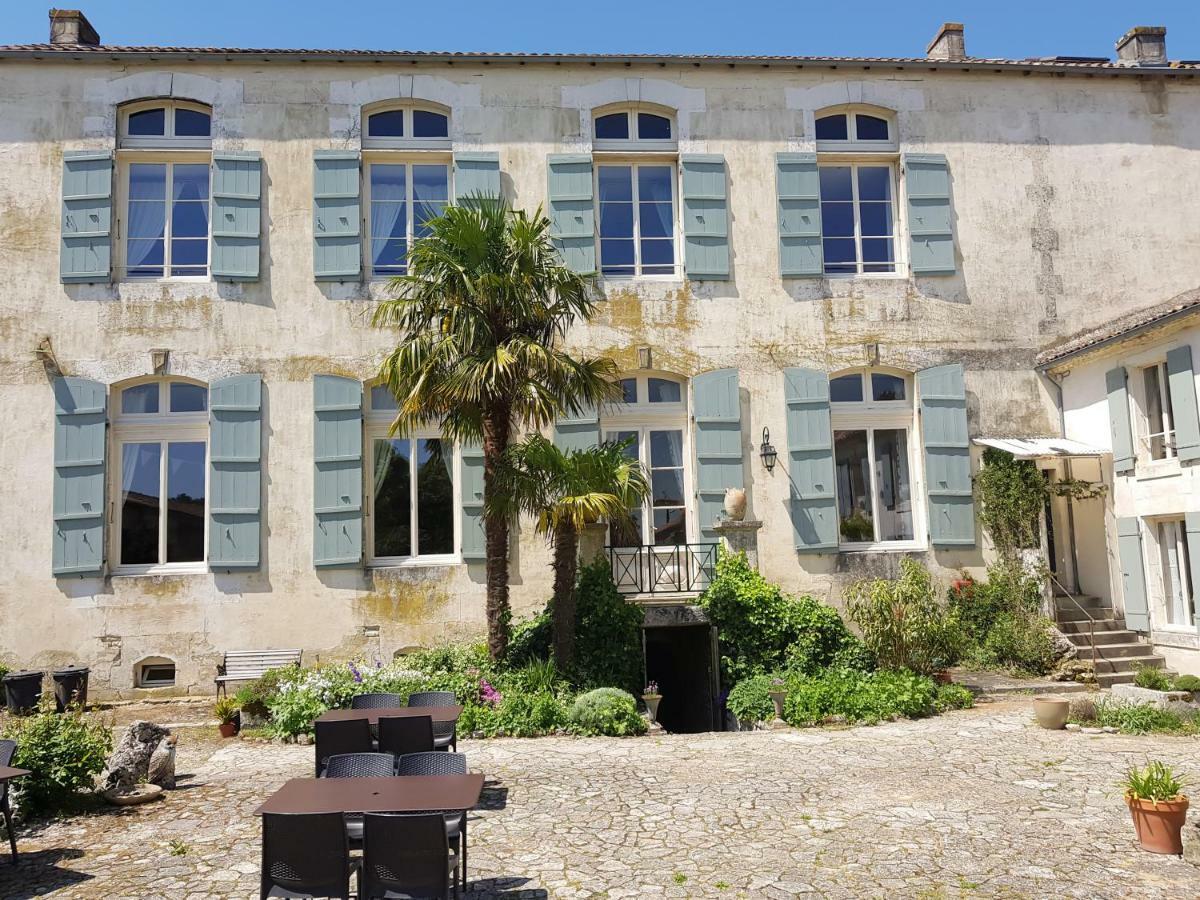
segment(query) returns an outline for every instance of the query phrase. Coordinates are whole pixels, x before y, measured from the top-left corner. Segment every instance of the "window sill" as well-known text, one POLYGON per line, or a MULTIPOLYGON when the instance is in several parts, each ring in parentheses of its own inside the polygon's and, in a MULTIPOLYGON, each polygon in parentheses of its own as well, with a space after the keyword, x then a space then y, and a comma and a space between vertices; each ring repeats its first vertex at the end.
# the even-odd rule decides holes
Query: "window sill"
POLYGON ((900 553, 923 552, 929 548, 924 544, 916 541, 901 542, 848 543, 839 545, 837 552, 847 554, 892 552, 900 553))
POLYGON ((114 578, 122 578, 207 575, 210 571, 206 563, 197 563, 193 564, 176 564, 149 566, 117 566, 111 573, 114 578))
POLYGON ((663 284, 676 284, 682 286, 687 277, 683 274, 669 275, 619 275, 615 274, 605 275, 601 274, 600 278, 601 284, 614 283, 627 284, 633 282, 642 283, 640 282, 663 284))
POLYGON ((862 273, 823 273, 823 277, 832 281, 846 282, 857 281, 892 281, 907 280, 909 276, 908 271, 898 271, 896 272, 862 273))
POLYGON ((378 571, 392 569, 415 569, 457 566, 463 563, 462 557, 456 554, 429 556, 409 558, 384 558, 368 561, 367 566, 368 570, 378 571))
POLYGON ((1134 481, 1146 481, 1178 476, 1182 474, 1182 470, 1177 458, 1156 460, 1138 460, 1135 466, 1134 481))

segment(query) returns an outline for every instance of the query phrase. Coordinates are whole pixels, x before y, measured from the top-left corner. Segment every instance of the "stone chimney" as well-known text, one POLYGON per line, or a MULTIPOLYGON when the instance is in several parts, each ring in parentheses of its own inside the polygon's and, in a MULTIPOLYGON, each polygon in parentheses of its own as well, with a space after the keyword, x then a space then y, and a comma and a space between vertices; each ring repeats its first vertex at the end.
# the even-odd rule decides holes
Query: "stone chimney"
POLYGON ((1116 43, 1118 61, 1130 65, 1168 65, 1165 40, 1166 36, 1166 28, 1162 26, 1136 26, 1123 35, 1116 43))
POLYGON ((964 24, 948 22, 942 25, 935 37, 927 47, 926 54, 929 59, 956 60, 966 58, 965 45, 964 24))
POLYGON ((73 45, 78 44, 96 46, 100 44, 99 36, 84 14, 79 10, 57 9, 51 8, 49 12, 50 24, 50 43, 54 45, 73 45))

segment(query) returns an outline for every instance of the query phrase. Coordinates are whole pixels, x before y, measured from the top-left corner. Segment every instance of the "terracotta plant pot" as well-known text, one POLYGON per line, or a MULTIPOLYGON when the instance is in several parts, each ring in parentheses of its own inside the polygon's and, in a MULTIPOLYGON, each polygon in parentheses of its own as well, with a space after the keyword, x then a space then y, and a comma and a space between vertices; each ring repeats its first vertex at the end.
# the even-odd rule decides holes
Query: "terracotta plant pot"
POLYGON ((226 738, 233 737, 236 731, 236 723, 232 721, 228 722, 221 722, 218 727, 221 737, 226 738))
POLYGON ((1069 700, 1064 698, 1044 697, 1036 697, 1034 701, 1034 709, 1037 723, 1040 727, 1051 730, 1060 730, 1064 728, 1067 722, 1070 707, 1069 700))
POLYGON ((941 670, 933 672, 933 677, 936 683, 941 684, 948 684, 952 683, 952 674, 947 670, 941 670))
POLYGON ((1172 800, 1155 802, 1150 800, 1136 799, 1127 794, 1125 798, 1131 813, 1139 845, 1145 850, 1152 853, 1182 855, 1183 850, 1181 833, 1185 824, 1189 801, 1187 797, 1181 795, 1172 800))

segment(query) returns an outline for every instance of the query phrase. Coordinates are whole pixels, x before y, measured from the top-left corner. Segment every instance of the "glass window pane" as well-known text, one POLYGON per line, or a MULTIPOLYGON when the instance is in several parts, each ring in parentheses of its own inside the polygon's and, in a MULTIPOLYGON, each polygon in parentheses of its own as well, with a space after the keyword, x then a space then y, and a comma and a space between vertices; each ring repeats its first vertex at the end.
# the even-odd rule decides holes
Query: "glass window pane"
POLYGON ((652 471, 652 491, 653 505, 657 507, 669 507, 682 506, 684 502, 683 473, 679 468, 652 471))
POLYGON ((191 562, 204 560, 205 516, 205 442, 173 442, 168 445, 167 470, 167 507, 166 562, 191 562))
POLYGON ((206 113, 190 109, 176 108, 174 115, 174 128, 176 137, 209 137, 211 133, 211 117, 206 113))
POLYGON ((638 192, 640 201, 671 201, 673 196, 673 168, 669 166, 644 166, 638 166, 638 192))
POLYGON ((448 554, 454 552, 454 513, 452 472, 453 458, 450 444, 439 439, 422 439, 417 441, 418 452, 417 467, 417 516, 418 520, 417 551, 418 555, 448 554))
POLYGON ((871 115, 859 113, 856 117, 856 136, 859 141, 877 140, 884 141, 889 139, 888 121, 871 115))
POLYGON ((446 165, 412 165, 412 172, 414 201, 439 201, 444 202, 448 200, 448 191, 449 171, 446 165))
POLYGON ((191 412, 199 412, 207 410, 208 389, 204 386, 175 382, 169 384, 169 410, 174 413, 191 412))
POLYGON ((205 202, 201 203, 193 202, 175 202, 172 208, 172 234, 176 237, 207 237, 209 232, 208 221, 209 204, 205 202))
POLYGON ((626 441, 631 441, 630 445, 625 448, 624 455, 631 459, 639 459, 639 451, 638 446, 639 432, 635 430, 619 430, 615 431, 606 432, 605 437, 606 442, 613 443, 622 443, 626 441))
POLYGON ((857 169, 859 196, 859 201, 884 200, 891 200, 891 168, 884 166, 862 166, 857 169))
MULTIPOLYGON (((629 510, 629 519, 609 521, 609 540, 612 547, 637 547, 643 543, 643 512, 641 508, 634 508, 629 510)), ((636 563, 632 562, 634 556, 622 556, 621 560, 629 563, 632 569, 636 570, 636 563)), ((617 562, 618 572, 621 563, 617 562)))
POLYGON ((404 202, 406 198, 406 189, 407 167, 403 165, 372 164, 370 168, 370 182, 371 190, 370 195, 372 202, 404 202))
POLYGON ((210 167, 206 164, 174 164, 173 169, 172 185, 173 189, 172 196, 174 200, 208 201, 209 192, 209 179, 210 167))
POLYGON ((165 242, 161 240, 128 240, 127 245, 127 275, 141 277, 162 276, 165 250, 165 242))
POLYGON ((649 403, 676 403, 681 402, 681 386, 679 382, 671 380, 652 377, 648 379, 648 385, 649 403))
POLYGON ((837 114, 818 118, 815 124, 816 140, 844 140, 848 139, 847 118, 846 114, 837 114))
POLYGON ((601 247, 601 269, 604 274, 632 274, 634 259, 634 242, 630 240, 605 239, 600 241, 601 247))
POLYGON ((128 237, 131 240, 158 239, 165 235, 166 206, 165 201, 130 201, 129 208, 128 237))
POLYGON ((874 541, 873 514, 870 493, 870 476, 867 431, 836 431, 834 435, 839 530, 843 544, 874 541))
POLYGON ((858 374, 850 374, 831 379, 830 384, 830 396, 831 402, 861 402, 863 398, 862 376, 858 374))
POLYGON ((132 136, 165 136, 165 108, 160 107, 134 112, 128 116, 128 134, 132 136))
POLYGON ((149 383, 137 385, 124 389, 121 396, 122 408, 122 414, 157 414, 159 410, 160 383, 156 382, 149 383))
POLYGON ((668 467, 682 467, 683 463, 682 448, 682 432, 678 430, 656 430, 650 432, 650 465, 652 469, 668 467))
POLYGON ((890 236, 892 232, 892 208, 890 203, 872 202, 866 202, 859 205, 861 235, 866 236, 890 236))
POLYGON ((653 239, 641 241, 642 268, 645 274, 672 274, 674 270, 674 244, 672 240, 653 239))
POLYGON ((411 495, 410 464, 411 441, 407 440, 375 440, 374 449, 374 557, 395 557, 408 556, 412 554, 410 513, 411 495))
POLYGON ((1165 426, 1159 377, 1159 367, 1155 365, 1143 369, 1146 418, 1149 448, 1152 460, 1164 458, 1166 445, 1164 432, 1165 426))
POLYGON ((404 137, 404 110, 390 110, 372 114, 368 118, 368 137, 404 137))
POLYGON ((385 385, 376 385, 371 388, 370 399, 371 409, 383 411, 393 411, 398 409, 398 405, 395 398, 390 389, 385 385))
POLYGON ((413 136, 419 138, 443 138, 448 137, 448 117, 440 113, 419 109, 413 111, 413 136))
POLYGON ((173 275, 190 275, 203 274, 207 266, 208 256, 208 239, 181 239, 171 241, 171 270, 173 275))
POLYGON ((898 401, 905 400, 905 380, 893 375, 882 373, 871 373, 872 397, 874 401, 898 401))
POLYGON ((820 192, 821 201, 849 201, 853 199, 851 177, 851 168, 847 166, 823 166, 819 168, 820 192))
POLYGON ((855 272, 857 268, 856 261, 856 251, 854 239, 827 239, 823 241, 824 265, 825 271, 830 273, 847 272, 855 272))
POLYGON ((632 201, 632 166, 610 166, 606 165, 598 167, 598 198, 601 202, 610 201, 632 201))
POLYGON ((638 139, 643 140, 669 140, 671 136, 671 123, 669 118, 649 113, 638 113, 638 139))
POLYGON ((864 238, 862 242, 864 267, 865 272, 879 272, 892 271, 894 267, 893 244, 891 238, 874 238, 870 239, 864 238))
POLYGON ((822 234, 826 237, 854 237, 854 227, 853 204, 849 202, 823 202, 821 206, 821 220, 822 234))
POLYGON ((375 275, 394 275, 406 270, 407 241, 400 239, 374 238, 372 242, 372 264, 375 275))
POLYGON ((681 508, 671 509, 661 509, 655 508, 653 512, 654 530, 654 544, 660 546, 673 546, 687 543, 685 510, 681 508))
POLYGON ((672 203, 654 202, 640 202, 639 207, 639 223, 642 237, 650 238, 661 237, 671 237, 673 233, 673 207, 672 203))
POLYGON ((631 404, 637 402, 637 378, 622 379, 620 383, 623 395, 622 400, 624 403, 631 404))
POLYGON ((908 458, 907 431, 902 429, 878 429, 874 433, 875 470, 878 494, 877 501, 877 512, 879 523, 879 540, 884 541, 912 540, 914 535, 908 458))
POLYGON ((406 234, 406 205, 402 203, 390 202, 372 202, 370 209, 370 225, 372 237, 381 238, 404 238, 406 234))
POLYGON ((609 140, 629 139, 629 126, 628 113, 620 112, 600 116, 595 119, 594 126, 594 139, 609 140))
POLYGON ((602 237, 631 237, 633 233, 633 204, 628 202, 601 202, 600 207, 600 233, 602 237))
POLYGON ((121 498, 121 534, 120 563, 134 565, 159 563, 158 546, 160 499, 160 473, 161 445, 156 443, 126 443, 122 447, 121 498))
POLYGON ((418 239, 426 236, 431 233, 432 228, 428 223, 442 215, 446 206, 446 202, 420 202, 414 204, 414 239, 418 239))
POLYGON ((166 164, 133 163, 129 167, 129 200, 164 200, 166 196, 166 164))

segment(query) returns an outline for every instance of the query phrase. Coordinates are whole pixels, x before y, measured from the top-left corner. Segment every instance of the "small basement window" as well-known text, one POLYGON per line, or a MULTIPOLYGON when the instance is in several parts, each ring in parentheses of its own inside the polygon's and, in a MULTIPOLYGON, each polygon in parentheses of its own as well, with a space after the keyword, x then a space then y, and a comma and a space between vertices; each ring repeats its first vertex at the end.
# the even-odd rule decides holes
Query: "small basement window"
POLYGON ((144 688, 156 688, 174 686, 176 676, 176 668, 174 663, 167 660, 152 660, 143 662, 138 665, 137 678, 137 686, 144 688))

